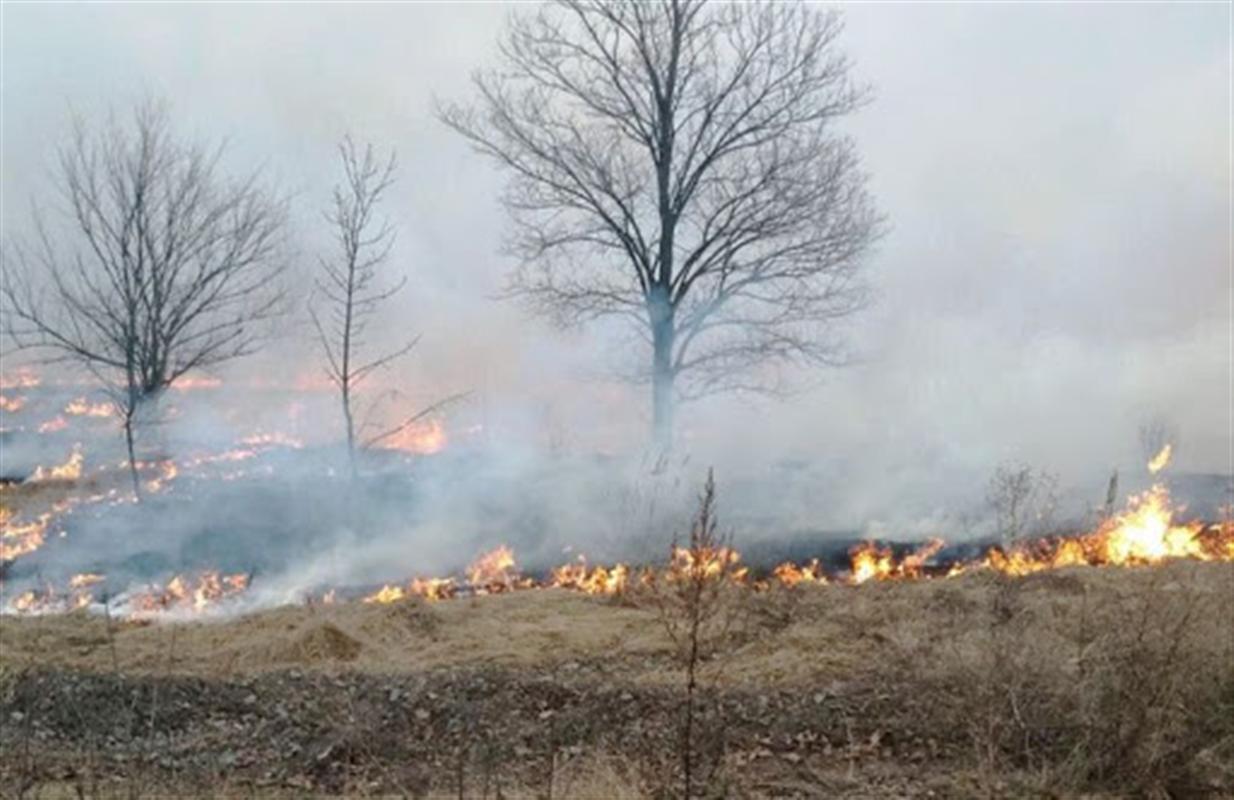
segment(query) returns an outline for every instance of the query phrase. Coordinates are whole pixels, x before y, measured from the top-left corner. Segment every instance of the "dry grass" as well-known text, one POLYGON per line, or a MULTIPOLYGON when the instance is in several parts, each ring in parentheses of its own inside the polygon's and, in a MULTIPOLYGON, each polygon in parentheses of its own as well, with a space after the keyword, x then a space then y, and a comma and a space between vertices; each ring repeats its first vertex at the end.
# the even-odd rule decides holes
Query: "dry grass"
MULTIPOLYGON (((176 623, 177 644, 171 672, 214 677, 245 675, 294 666, 403 673, 462 665, 488 664, 532 669, 562 662, 595 658, 606 654, 637 656, 662 650, 664 641, 651 612, 624 607, 564 590, 544 590, 429 603, 414 599, 386 605, 353 602, 331 605, 289 606, 228 619, 176 623), (342 637, 352 644, 338 645, 342 637)), ((0 634, 6 646, 0 650, 0 667, 52 666, 104 671, 112 666, 107 621, 97 615, 78 612, 66 615, 0 618, 0 634)), ((114 623, 114 642, 120 668, 126 672, 168 672, 166 654, 170 625, 125 621, 114 623)))
MULTIPOLYGON (((752 796, 874 796, 937 793, 952 796, 1231 796, 1234 788, 1234 565, 1185 563, 1152 568, 1062 570, 1015 580, 979 573, 947 580, 811 588, 748 596, 749 612, 726 646, 722 670, 704 661, 699 674, 733 722, 725 765, 731 791, 752 796)), ((552 589, 442 602, 283 608, 228 620, 167 626, 118 623, 111 638, 102 619, 85 615, 0 619, 0 684, 30 670, 69 669, 129 676, 180 675, 211 681, 261 680, 290 670, 332 676, 370 675, 390 682, 484 667, 523 677, 552 699, 554 683, 578 664, 600 664, 596 730, 565 727, 542 765, 573 758, 550 772, 560 797, 631 797, 672 792, 661 765, 621 737, 652 724, 649 710, 621 716, 623 691, 650 710, 672 702, 680 675, 655 610, 552 589)), ((500 726, 502 710, 478 696, 477 727, 461 730, 463 739, 500 726)), ((509 777, 501 796, 545 796, 544 783, 509 777)), ((435 775, 424 786, 457 797, 448 776, 435 775)), ((468 781, 467 796, 481 796, 478 781, 468 781)))
MULTIPOLYGON (((119 800, 137 797, 158 798, 184 797, 225 799, 258 798, 265 800, 324 800, 331 797, 346 800, 380 797, 407 797, 406 793, 321 793, 300 789, 255 788, 243 782, 230 783, 225 780, 206 790, 198 786, 158 784, 121 779, 104 781, 88 786, 78 781, 61 782, 50 781, 33 788, 24 795, 29 800, 119 800)), ((488 796, 517 800, 543 800, 547 797, 580 800, 646 800, 654 795, 639 775, 622 759, 601 753, 562 762, 554 773, 550 789, 542 786, 533 787, 505 786, 498 792, 493 787, 488 796)), ((458 791, 429 790, 414 795, 423 800, 458 800, 458 791)), ((468 798, 484 796, 473 792, 464 792, 468 798)))

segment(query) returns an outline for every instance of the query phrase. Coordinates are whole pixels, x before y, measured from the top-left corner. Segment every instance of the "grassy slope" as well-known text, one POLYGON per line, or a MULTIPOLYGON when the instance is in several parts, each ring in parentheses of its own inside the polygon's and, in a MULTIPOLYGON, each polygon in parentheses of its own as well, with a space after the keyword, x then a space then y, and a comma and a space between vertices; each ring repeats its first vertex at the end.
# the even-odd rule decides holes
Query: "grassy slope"
MULTIPOLYGON (((495 791, 584 796, 658 793, 672 786, 680 680, 652 608, 552 590, 423 604, 288 607, 231 620, 170 625, 115 624, 87 615, 0 619, 0 773, 10 785, 190 787, 196 792, 443 792, 478 796, 495 791)), ((982 574, 919 583, 827 587, 734 596, 744 619, 707 667, 709 748, 724 753, 713 783, 719 790, 758 796, 1008 795, 1161 792, 1182 796, 1234 790, 1234 565, 1179 563, 1151 569, 1075 569, 1008 581, 982 574)))

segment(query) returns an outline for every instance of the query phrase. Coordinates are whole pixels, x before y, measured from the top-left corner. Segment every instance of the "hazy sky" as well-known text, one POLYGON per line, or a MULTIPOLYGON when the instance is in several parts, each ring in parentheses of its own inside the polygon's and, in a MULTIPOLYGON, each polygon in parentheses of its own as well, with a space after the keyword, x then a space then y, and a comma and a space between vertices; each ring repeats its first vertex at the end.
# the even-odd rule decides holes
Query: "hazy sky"
MULTIPOLYGON (((783 403, 721 399, 682 411, 683 436, 701 451, 835 459, 869 479, 924 480, 947 470, 980 471, 998 459, 1019 457, 1077 478, 1136 460, 1136 427, 1149 413, 1165 414, 1181 432, 1180 468, 1227 470, 1230 444, 1230 8, 1227 4, 848 6, 844 43, 857 77, 874 85, 875 101, 845 125, 859 143, 874 194, 893 227, 869 262, 880 303, 850 328, 861 365, 814 376, 819 385, 783 403)), ((580 333, 561 334, 492 297, 510 264, 497 252, 505 219, 497 202, 502 177, 432 117, 433 97, 466 98, 470 70, 494 62, 495 42, 512 4, 338 5, 3 5, 3 224, 8 234, 26 225, 30 197, 41 196, 71 109, 89 113, 152 93, 172 99, 176 121, 185 131, 230 139, 236 169, 260 166, 294 194, 306 269, 316 240, 312 228, 337 172, 333 145, 344 131, 398 151, 402 168, 388 210, 400 228, 397 265, 413 278, 389 322, 394 330, 425 334, 407 375, 426 392, 476 388, 487 415, 530 423, 583 443, 642 433, 649 413, 644 395, 591 379, 591 361, 611 347, 580 333)))

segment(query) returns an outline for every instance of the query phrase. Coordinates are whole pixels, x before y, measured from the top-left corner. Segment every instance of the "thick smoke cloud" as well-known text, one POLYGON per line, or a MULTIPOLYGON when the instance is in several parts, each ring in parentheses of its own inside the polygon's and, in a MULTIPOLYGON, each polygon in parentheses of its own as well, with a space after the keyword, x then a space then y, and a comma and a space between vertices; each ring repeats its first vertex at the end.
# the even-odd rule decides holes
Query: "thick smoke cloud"
MULTIPOLYGON (((752 538, 787 530, 956 535, 956 514, 978 505, 992 465, 1014 457, 1062 473, 1073 513, 1096 500, 1110 468, 1136 469, 1136 425, 1154 413, 1171 419, 1180 432, 1179 471, 1229 472, 1230 272, 1228 8, 1217 6, 1063 6, 852 7, 844 44, 876 100, 848 123, 893 229, 869 262, 880 303, 850 329, 858 362, 846 370, 799 376, 804 390, 786 401, 725 397, 682 410, 682 441, 694 477, 715 463, 732 510, 752 538)), ((71 110, 93 117, 149 93, 168 97, 183 132, 231 141, 230 163, 238 169, 260 167, 294 196, 297 263, 306 270, 326 240, 320 217, 336 174, 334 144, 344 132, 398 151, 402 167, 387 210, 400 229, 393 265, 410 283, 383 321, 395 341, 420 331, 423 342, 406 365, 382 377, 414 407, 455 391, 473 392, 450 425, 479 428, 493 458, 481 470, 457 455, 438 483, 423 479, 417 518, 372 524, 405 537, 373 542, 360 530, 338 531, 339 547, 366 564, 383 562, 390 548, 415 547, 426 561, 448 563, 477 539, 500 538, 482 509, 515 514, 513 497, 480 505, 477 496, 533 486, 529 507, 551 519, 519 521, 598 543, 604 522, 578 510, 603 487, 542 461, 545 450, 622 456, 615 484, 638 485, 648 411, 646 394, 601 377, 620 345, 608 332, 554 331, 497 298, 509 262, 499 254, 501 177, 433 118, 433 97, 466 97, 469 71, 491 61, 507 9, 497 5, 338 6, 14 6, 4 15, 3 224, 6 236, 26 228, 30 197, 50 204, 49 177, 71 110), (467 482, 476 469, 493 480, 467 482)), ((291 386, 316 374, 308 328, 293 330, 261 356, 228 370, 228 381, 262 379, 291 386)), ((526 542, 548 553, 566 544, 547 535, 526 542)), ((253 414, 272 413, 261 398, 236 396, 253 414)), ((333 419, 324 411, 311 423, 325 431, 333 419)))

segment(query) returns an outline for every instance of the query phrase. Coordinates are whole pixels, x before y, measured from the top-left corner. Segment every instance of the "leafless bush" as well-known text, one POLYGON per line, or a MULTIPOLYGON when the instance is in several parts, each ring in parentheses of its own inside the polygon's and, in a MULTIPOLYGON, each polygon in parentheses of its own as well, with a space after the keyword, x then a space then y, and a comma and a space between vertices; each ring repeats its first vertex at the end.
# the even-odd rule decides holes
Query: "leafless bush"
POLYGON ((945 719, 965 731, 986 790, 997 795, 1013 790, 1010 781, 1020 781, 1020 789, 1068 793, 1107 791, 1152 796, 1192 796, 1212 792, 1234 780, 1234 666, 1224 658, 1224 643, 1214 640, 1212 626, 1198 623, 1219 612, 1219 598, 1161 571, 1126 588, 1115 583, 1101 592, 1092 592, 1091 582, 1052 572, 1026 579, 991 578, 981 609, 981 622, 948 648, 943 660, 924 670, 941 669, 943 686, 936 686, 938 725, 945 719), (1074 590, 1080 594, 1061 604, 1057 595, 1074 590))
POLYGON ((704 712, 699 702, 700 670, 704 662, 715 656, 734 628, 741 611, 740 588, 736 584, 738 556, 732 548, 732 536, 718 533, 715 509, 716 491, 713 473, 709 471, 687 542, 683 545, 674 537, 667 569, 654 588, 652 594, 659 620, 670 641, 675 662, 683 672, 685 696, 680 750, 684 797, 689 798, 714 780, 723 753, 722 726, 717 724, 706 730, 697 723, 704 712))
POLYGON ((995 517, 996 533, 1005 544, 1024 536, 1046 533, 1052 524, 1057 502, 1057 477, 1050 473, 1034 469, 1023 463, 1004 463, 997 467, 987 487, 987 503, 995 517))
MULTIPOLYGON (((1211 748, 1223 746, 1228 754, 1234 751, 1234 666, 1220 658, 1220 647, 1205 639, 1196 623, 1199 615, 1216 611, 1203 595, 1181 582, 1166 583, 1158 573, 1144 592, 1119 593, 1098 611, 1101 620, 1090 643, 1081 631, 1074 692, 1076 724, 1080 733, 1068 761, 1078 784, 1121 787, 1131 791, 1182 796, 1206 791, 1197 756, 1211 748)), ((1227 765, 1227 780, 1234 773, 1227 765)))

